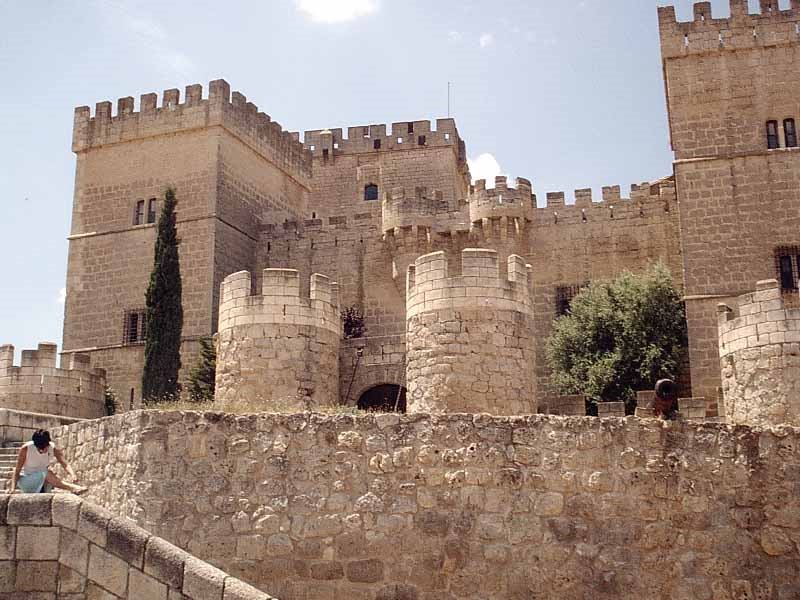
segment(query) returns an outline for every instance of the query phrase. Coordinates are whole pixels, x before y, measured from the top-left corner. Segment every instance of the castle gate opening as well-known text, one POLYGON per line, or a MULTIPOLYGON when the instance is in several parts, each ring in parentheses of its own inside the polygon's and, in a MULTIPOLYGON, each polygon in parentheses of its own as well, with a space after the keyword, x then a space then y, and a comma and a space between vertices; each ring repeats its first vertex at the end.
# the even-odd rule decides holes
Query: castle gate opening
POLYGON ((370 388, 361 394, 357 403, 357 409, 374 412, 406 412, 406 388, 396 384, 382 384, 370 388))

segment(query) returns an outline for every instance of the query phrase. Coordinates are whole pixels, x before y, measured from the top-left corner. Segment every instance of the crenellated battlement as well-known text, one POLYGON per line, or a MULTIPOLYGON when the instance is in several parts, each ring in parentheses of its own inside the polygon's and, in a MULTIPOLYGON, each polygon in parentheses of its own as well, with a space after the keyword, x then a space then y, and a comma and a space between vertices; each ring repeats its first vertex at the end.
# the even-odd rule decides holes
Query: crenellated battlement
POLYGON ((567 204, 564 192, 547 192, 545 206, 536 208, 533 212, 533 220, 537 226, 594 222, 649 217, 677 210, 674 179, 669 177, 657 181, 631 185, 629 197, 622 197, 620 185, 602 187, 602 201, 594 201, 591 189, 577 189, 574 193, 574 203, 567 204))
POLYGON ((510 255, 507 260, 507 277, 501 276, 497 250, 468 248, 461 251, 461 269, 449 264, 445 252, 439 251, 421 256, 408 266, 406 286, 407 308, 407 318, 432 310, 475 308, 490 305, 492 309, 528 312, 532 311, 531 268, 520 255, 510 255))
POLYGON ((399 235, 401 229, 406 229, 415 227, 430 230, 434 224, 436 216, 448 212, 448 204, 443 198, 442 192, 438 190, 429 191, 424 187, 416 187, 413 191, 409 191, 399 186, 385 193, 382 203, 382 229, 385 235, 399 235))
POLYGON ((314 157, 334 156, 334 154, 350 154, 396 150, 405 150, 429 147, 456 147, 460 161, 466 161, 465 146, 458 133, 454 118, 436 119, 434 130, 429 120, 409 121, 392 123, 388 134, 386 124, 376 124, 348 127, 346 136, 343 128, 336 128, 304 131, 303 146, 312 153, 314 157))
POLYGON ((658 7, 658 14, 663 59, 704 53, 792 44, 800 41, 800 0, 791 0, 791 8, 781 11, 777 0, 760 0, 760 13, 753 14, 749 12, 748 0, 730 0, 730 17, 716 19, 712 13, 711 2, 696 2, 694 6, 692 21, 681 22, 677 20, 674 6, 658 7))
POLYGON ((252 295, 252 277, 248 271, 241 271, 230 275, 224 279, 221 285, 219 316, 219 331, 240 325, 263 324, 283 324, 308 325, 329 330, 337 334, 341 333, 341 322, 339 314, 339 297, 338 284, 322 274, 314 273, 311 277, 308 297, 302 294, 299 270, 268 268, 263 270, 261 294, 252 295))
POLYGON ((44 342, 39 344, 36 350, 27 349, 22 351, 19 366, 14 365, 15 346, 11 345, 0 345, 0 403, 5 408, 79 418, 95 418, 104 415, 104 395, 106 380, 106 370, 91 367, 90 355, 78 353, 62 353, 59 367, 57 363, 57 344, 44 342))
POLYGON ((119 98, 116 113, 112 115, 112 103, 108 101, 97 102, 94 117, 88 105, 75 108, 72 150, 77 153, 106 145, 177 132, 219 126, 223 127, 273 163, 305 178, 311 176, 311 155, 299 140, 299 135, 283 130, 280 124, 261 111, 240 92, 231 92, 230 86, 224 79, 209 82, 208 98, 204 98, 202 84, 186 85, 184 103, 180 102, 180 89, 164 90, 160 108, 156 93, 141 94, 138 112, 134 110, 134 97, 119 98))
POLYGON ((531 220, 535 202, 530 181, 523 178, 516 178, 516 187, 508 187, 506 176, 496 176, 495 181, 495 188, 487 189, 485 180, 478 180, 470 188, 468 200, 469 205, 470 221, 473 225, 480 225, 484 219, 490 220, 503 218, 516 219, 522 222, 531 220))

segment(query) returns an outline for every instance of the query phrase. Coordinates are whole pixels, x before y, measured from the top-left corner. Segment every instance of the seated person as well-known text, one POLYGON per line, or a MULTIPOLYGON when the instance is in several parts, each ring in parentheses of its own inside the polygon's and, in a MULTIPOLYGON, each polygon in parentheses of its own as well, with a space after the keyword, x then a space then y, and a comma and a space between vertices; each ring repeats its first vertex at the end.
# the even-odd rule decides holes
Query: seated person
POLYGON ((77 479, 73 470, 66 461, 61 450, 57 449, 52 442, 48 431, 39 429, 33 434, 32 441, 26 443, 20 448, 17 459, 17 463, 11 480, 9 493, 14 493, 19 490, 26 493, 50 492, 53 487, 66 490, 76 494, 81 494, 87 491, 86 487, 63 481, 48 468, 53 457, 61 464, 73 480, 77 479))

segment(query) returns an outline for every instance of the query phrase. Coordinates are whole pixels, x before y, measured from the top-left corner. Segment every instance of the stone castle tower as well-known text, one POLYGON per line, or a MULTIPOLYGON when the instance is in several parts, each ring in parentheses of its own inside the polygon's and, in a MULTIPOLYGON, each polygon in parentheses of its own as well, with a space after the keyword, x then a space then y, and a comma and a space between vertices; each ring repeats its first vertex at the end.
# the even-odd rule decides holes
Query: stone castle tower
POLYGON ((680 230, 689 335, 692 386, 695 396, 716 397, 720 381, 716 318, 716 305, 751 290, 754 281, 779 277, 784 293, 795 292, 798 280, 800 159, 796 127, 800 120, 800 1, 792 0, 790 10, 780 10, 777 0, 760 0, 760 14, 749 14, 747 0, 730 0, 730 18, 713 18, 710 1, 694 4, 694 21, 678 23, 672 6, 658 9, 671 142, 675 155, 674 170, 680 214, 680 230))
POLYGON ((110 102, 99 103, 93 117, 86 106, 76 109, 73 148, 78 157, 68 272, 64 351, 90 353, 93 365, 107 370, 109 383, 131 406, 139 396, 142 356, 144 292, 150 268, 158 199, 166 185, 176 186, 185 308, 183 364, 192 366, 198 338, 221 331, 219 290, 224 278, 241 270, 251 273, 253 289, 260 290, 270 269, 296 269, 300 302, 309 301, 311 275, 322 274, 337 282, 341 307, 358 307, 364 315, 365 336, 338 343, 338 402, 368 407, 391 391, 399 395, 413 384, 406 377, 407 270, 419 257, 440 251, 458 273, 464 250, 483 247, 497 252, 498 280, 511 279, 509 256, 530 267, 530 310, 516 311, 532 321, 530 361, 537 396, 529 406, 545 408, 554 392, 542 356, 554 319, 568 311, 571 299, 586 283, 663 260, 685 291, 689 327, 692 395, 716 399, 720 385, 715 305, 749 291, 753 281, 777 276, 784 291, 795 291, 799 278, 800 239, 795 235, 800 173, 795 125, 798 114, 798 0, 787 11, 765 0, 758 15, 749 14, 745 0, 732 0, 730 19, 713 18, 708 3, 697 3, 693 22, 678 23, 673 8, 658 9, 672 148, 675 152, 674 175, 632 185, 627 195, 616 185, 604 187, 601 199, 594 200, 590 189, 548 193, 538 201, 529 179, 470 182, 465 146, 452 119, 418 120, 306 131, 303 135, 286 131, 222 80, 211 82, 207 99, 199 85, 188 86, 182 103, 177 90, 167 90, 159 107, 154 94, 143 94, 136 112, 133 98, 121 98, 112 117, 110 102))

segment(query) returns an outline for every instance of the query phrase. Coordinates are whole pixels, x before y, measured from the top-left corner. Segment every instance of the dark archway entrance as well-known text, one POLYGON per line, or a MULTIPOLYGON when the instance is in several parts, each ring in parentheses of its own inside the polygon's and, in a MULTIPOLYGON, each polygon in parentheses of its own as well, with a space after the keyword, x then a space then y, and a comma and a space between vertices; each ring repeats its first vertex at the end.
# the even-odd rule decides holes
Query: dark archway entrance
POLYGON ((382 412, 394 412, 397 404, 397 412, 406 413, 406 388, 400 386, 395 384, 383 384, 371 388, 367 390, 362 394, 357 403, 358 409, 367 411, 382 412))

